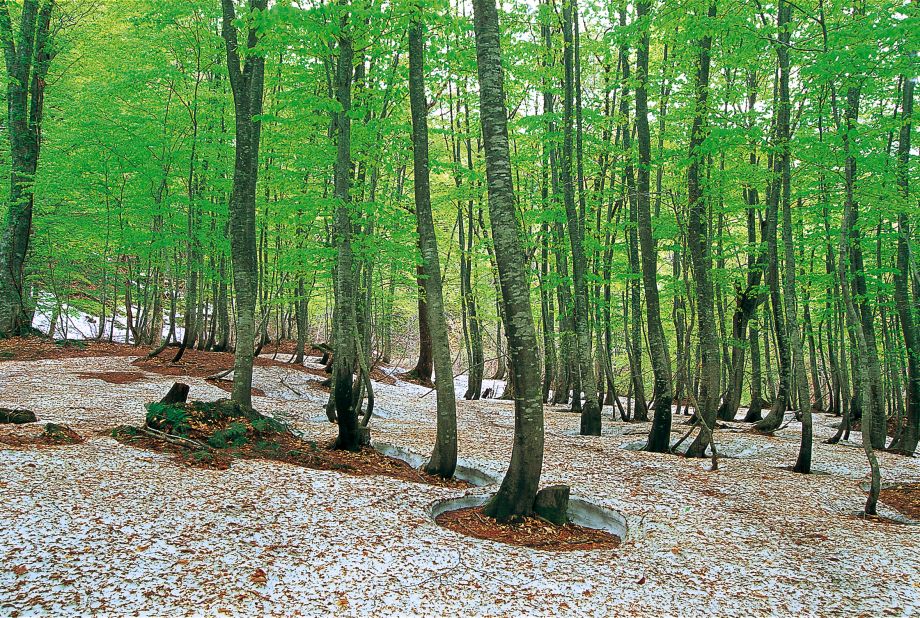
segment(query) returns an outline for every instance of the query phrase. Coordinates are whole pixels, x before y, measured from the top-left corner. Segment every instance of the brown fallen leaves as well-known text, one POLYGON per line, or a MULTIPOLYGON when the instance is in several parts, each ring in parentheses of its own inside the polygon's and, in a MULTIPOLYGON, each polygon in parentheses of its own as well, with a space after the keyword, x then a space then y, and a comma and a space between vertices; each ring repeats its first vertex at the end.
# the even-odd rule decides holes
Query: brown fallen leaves
POLYGON ((900 513, 909 518, 916 521, 920 521, 920 483, 897 483, 884 488, 880 493, 880 501, 896 510, 900 513))
POLYGON ((493 518, 486 516, 483 512, 483 506, 458 509, 443 513, 436 518, 438 524, 455 532, 482 539, 513 545, 548 551, 602 550, 617 548, 621 542, 620 538, 606 531, 581 526, 569 523, 561 526, 553 524, 538 517, 524 517, 509 523, 499 523, 493 518))
POLYGON ((45 338, 35 337, 15 337, 0 340, 0 362, 5 360, 22 361, 29 361, 47 359, 59 359, 104 356, 134 356, 142 353, 141 349, 129 345, 114 343, 90 341, 57 341, 45 338))
POLYGON ((285 463, 315 469, 337 471, 356 476, 380 475, 412 482, 452 488, 469 488, 470 483, 454 479, 444 479, 414 468, 403 461, 383 454, 369 446, 353 452, 334 449, 332 444, 322 445, 294 434, 284 426, 253 411, 223 415, 212 412, 218 404, 192 402, 178 406, 187 412, 186 427, 181 436, 171 435, 168 426, 149 425, 143 428, 117 427, 108 434, 122 443, 158 452, 172 453, 179 462, 192 467, 227 470, 235 459, 255 459, 285 463))
POLYGON ((263 584, 267 583, 267 574, 264 570, 260 568, 256 568, 250 576, 250 581, 256 584, 263 584))
POLYGON ((48 422, 40 433, 32 435, 23 435, 14 433, 4 434, 0 434, 0 443, 15 447, 42 446, 56 446, 78 444, 83 443, 85 440, 81 435, 67 426, 48 422))
POLYGON ((114 384, 127 384, 143 380, 145 379, 143 373, 139 372, 103 371, 101 372, 82 372, 77 375, 82 379, 97 379, 114 384))
MULTIPOLYGON (((158 356, 150 358, 141 357, 135 360, 132 364, 145 370, 163 375, 174 376, 187 376, 205 378, 232 369, 234 362, 234 355, 229 352, 208 352, 199 350, 187 349, 178 363, 172 363, 176 350, 173 348, 167 348, 158 356)), ((271 367, 279 367, 317 375, 325 375, 322 369, 316 369, 293 363, 287 363, 267 357, 259 356, 254 359, 254 366, 271 367)))

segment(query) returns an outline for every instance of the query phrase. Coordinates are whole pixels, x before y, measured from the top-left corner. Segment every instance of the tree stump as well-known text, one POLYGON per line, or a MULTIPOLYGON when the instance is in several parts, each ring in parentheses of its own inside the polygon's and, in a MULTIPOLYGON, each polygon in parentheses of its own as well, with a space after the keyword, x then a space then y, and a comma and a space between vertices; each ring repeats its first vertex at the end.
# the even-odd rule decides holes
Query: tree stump
POLYGON ((186 384, 176 382, 173 385, 168 392, 159 402, 163 404, 170 404, 183 403, 187 402, 190 387, 186 384))
POLYGON ((534 510, 540 517, 558 525, 562 525, 568 522, 568 518, 567 513, 569 500, 570 490, 569 486, 563 485, 553 485, 540 490, 537 494, 534 503, 534 510))
POLYGON ((0 408, 0 423, 22 424, 34 422, 37 420, 34 412, 24 409, 20 409, 0 408))

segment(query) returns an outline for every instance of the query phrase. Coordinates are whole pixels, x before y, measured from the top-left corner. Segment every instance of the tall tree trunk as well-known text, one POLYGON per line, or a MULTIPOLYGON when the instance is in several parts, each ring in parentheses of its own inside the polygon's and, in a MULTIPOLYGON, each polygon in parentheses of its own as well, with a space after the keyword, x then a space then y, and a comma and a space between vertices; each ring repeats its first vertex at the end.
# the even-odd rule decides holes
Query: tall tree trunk
POLYGON ((853 296, 855 281, 851 284, 847 273, 857 266, 848 263, 852 258, 852 250, 848 245, 854 241, 852 231, 856 221, 854 191, 856 171, 856 158, 852 151, 851 134, 856 131, 860 94, 859 87, 851 86, 847 91, 845 114, 845 123, 841 130, 846 159, 845 170, 845 200, 839 240, 838 270, 840 274, 840 284, 845 307, 847 324, 856 342, 857 352, 855 360, 857 371, 855 377, 857 384, 856 391, 862 411, 862 444, 870 466, 870 487, 864 511, 866 515, 875 515, 877 511, 877 502, 881 486, 880 469, 871 438, 874 408, 871 400, 868 352, 869 342, 864 331, 862 319, 853 296))
MULTIPOLYGON (((255 308, 258 291, 258 270, 256 249, 255 208, 262 105, 264 88, 264 57, 256 50, 263 36, 257 25, 252 22, 247 28, 246 53, 241 67, 234 0, 222 0, 223 16, 222 35, 226 43, 228 67, 234 101, 236 124, 236 152, 229 222, 236 308, 236 346, 234 364, 233 401, 243 406, 251 407, 252 369, 254 352, 255 308)), ((267 7, 267 0, 250 0, 247 10, 263 12, 267 7)))
POLYGON ((898 316, 907 352, 907 421, 899 440, 892 445, 892 449, 910 455, 916 450, 920 434, 920 330, 915 313, 917 305, 912 305, 909 284, 911 267, 910 260, 910 247, 911 231, 908 213, 910 199, 909 186, 910 141, 912 126, 912 121, 914 80, 909 76, 905 76, 902 91, 902 121, 899 139, 898 153, 898 181, 901 194, 904 200, 903 210, 898 217, 897 271, 894 280, 895 288, 894 293, 898 316))
POLYGON ((427 106, 424 72, 424 33, 421 19, 417 17, 409 27, 409 82, 414 162, 415 209, 423 264, 425 295, 435 368, 437 399, 437 432, 435 445, 430 459, 425 468, 428 473, 450 478, 455 472, 457 456, 457 436, 456 405, 451 354, 443 305, 440 263, 431 206, 428 149, 427 106))
POLYGON ((359 354, 357 337, 354 259, 352 246, 353 228, 351 217, 351 124, 349 115, 351 107, 354 52, 349 23, 348 7, 344 0, 339 5, 342 12, 338 37, 338 55, 336 69, 335 92, 340 108, 335 114, 337 153, 334 169, 334 195, 335 199, 334 230, 337 258, 334 276, 333 349, 332 397, 338 422, 337 448, 355 451, 361 448, 361 442, 357 416, 360 400, 354 391, 354 369, 359 354))
POLYGON ((500 279, 515 392, 515 431, 510 465, 498 491, 486 507, 487 514, 502 521, 517 515, 526 515, 532 512, 542 467, 544 434, 539 357, 533 352, 538 349, 529 292, 529 281, 521 238, 522 230, 515 211, 515 197, 513 189, 501 58, 499 22, 495 0, 474 0, 474 21, 480 90, 481 123, 484 140, 490 215, 494 248, 500 279))
POLYGON ((640 0, 636 6, 637 21, 643 29, 637 50, 635 101, 635 117, 639 159, 637 178, 637 188, 638 234, 641 251, 642 278, 646 302, 647 327, 649 348, 655 381, 654 393, 655 405, 653 420, 646 449, 652 452, 667 453, 670 447, 671 409, 673 401, 673 386, 670 355, 661 320, 657 275, 658 261, 657 246, 653 235, 650 197, 651 143, 648 116, 648 96, 649 34, 648 16, 650 5, 649 0, 640 0))
POLYGON ((31 330, 32 312, 25 287, 24 274, 31 233, 34 198, 34 182, 39 160, 42 131, 45 81, 52 57, 51 18, 55 4, 53 0, 48 0, 39 7, 39 0, 24 0, 21 11, 18 40, 14 42, 14 34, 7 2, 2 0, 0 4, 0 37, 2 41, 6 71, 7 97, 7 133, 10 149, 10 190, 6 223, 0 242, 0 337, 17 335, 31 330))
MULTIPOLYGON (((720 349, 714 311, 713 284, 711 274, 712 264, 707 221, 707 202, 703 195, 700 177, 700 165, 705 160, 699 149, 708 134, 708 107, 711 37, 706 35, 699 42, 699 55, 695 86, 695 103, 689 150, 690 162, 687 181, 689 210, 688 225, 688 244, 696 287, 697 309, 700 349, 701 377, 697 409, 698 420, 701 424, 699 433, 687 451, 689 457, 702 457, 711 441, 711 433, 714 428, 720 393, 720 349)), ((714 3, 709 5, 708 14, 709 21, 716 18, 716 7, 714 3)))
MULTIPOLYGON (((581 417, 580 435, 601 435, 601 417, 593 366, 592 349, 588 327, 588 298, 586 276, 586 260, 583 244, 585 229, 584 216, 579 213, 575 200, 575 186, 573 174, 573 157, 574 53, 572 3, 567 1, 563 4, 564 68, 564 133, 562 154, 561 179, 573 263, 574 315, 580 388, 585 394, 581 417)), ((574 397, 580 398, 580 393, 576 391, 574 397)))

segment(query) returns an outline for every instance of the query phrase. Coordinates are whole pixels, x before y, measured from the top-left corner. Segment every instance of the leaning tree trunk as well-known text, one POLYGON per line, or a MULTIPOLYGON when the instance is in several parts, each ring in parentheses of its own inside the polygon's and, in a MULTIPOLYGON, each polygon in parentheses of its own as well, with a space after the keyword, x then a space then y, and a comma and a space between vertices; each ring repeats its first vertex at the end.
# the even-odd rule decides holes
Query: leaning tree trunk
POLYGON ((534 352, 538 348, 529 293, 529 280, 524 257, 521 226, 517 219, 511 169, 500 44, 499 20, 495 0, 474 0, 474 22, 480 90, 481 119, 487 175, 489 206, 495 255, 500 278, 511 364, 517 396, 515 400, 515 431, 510 465, 498 491, 486 507, 487 514, 500 520, 532 513, 542 467, 544 434, 541 394, 541 374, 538 357, 534 352))
POLYGON ((434 449, 425 469, 428 473, 450 478, 455 472, 457 456, 457 435, 456 404, 451 355, 443 303, 439 256, 431 206, 428 147, 427 108, 424 74, 424 32, 421 20, 417 17, 409 28, 409 82, 414 162, 414 186, 417 223, 424 276, 423 281, 435 369, 437 398, 437 431, 434 449))
MULTIPOLYGON (((236 305, 236 342, 232 399, 242 406, 251 407, 251 399, 254 347, 256 297, 258 293, 258 271, 256 247, 255 209, 262 106, 264 86, 264 57, 256 50, 263 37, 254 23, 247 28, 245 59, 241 67, 234 0, 222 0, 223 16, 222 35, 226 44, 228 66, 234 101, 236 122, 236 152, 233 183, 229 211, 229 225, 236 305)), ((250 0, 248 7, 250 12, 267 10, 267 0, 250 0)))

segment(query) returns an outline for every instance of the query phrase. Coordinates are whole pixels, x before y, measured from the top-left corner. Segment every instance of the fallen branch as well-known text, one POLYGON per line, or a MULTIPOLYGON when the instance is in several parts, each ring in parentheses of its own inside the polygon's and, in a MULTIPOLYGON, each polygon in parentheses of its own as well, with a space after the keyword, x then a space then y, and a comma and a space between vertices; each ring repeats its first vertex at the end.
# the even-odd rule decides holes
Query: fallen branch
POLYGON ((192 447, 201 450, 206 450, 213 453, 215 449, 206 444, 199 441, 167 433, 148 427, 142 427, 137 429, 142 433, 154 438, 163 440, 170 443, 187 448, 192 447))
POLYGON ((304 394, 296 389, 285 381, 283 375, 280 380, 281 384, 286 387, 299 397, 304 397, 304 394))
POLYGON ((205 380, 221 380, 234 371, 232 367, 226 370, 221 371, 205 378, 205 380))

